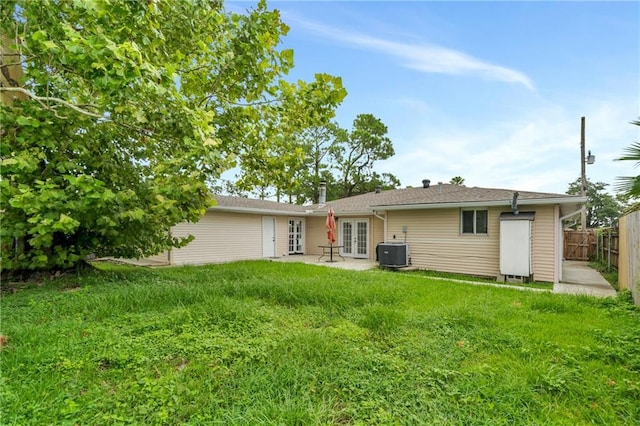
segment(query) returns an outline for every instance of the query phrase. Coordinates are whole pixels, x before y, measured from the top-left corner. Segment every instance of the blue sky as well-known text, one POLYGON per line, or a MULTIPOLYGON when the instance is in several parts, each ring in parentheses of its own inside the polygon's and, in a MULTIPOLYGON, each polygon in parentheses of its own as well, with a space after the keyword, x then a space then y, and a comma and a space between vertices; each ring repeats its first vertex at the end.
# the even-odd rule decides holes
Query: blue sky
MULTIPOLYGON (((376 171, 394 173, 404 186, 418 186, 423 178, 447 182, 454 176, 463 176, 466 185, 563 193, 580 174, 580 117, 586 116, 586 147, 596 155, 596 163, 586 167, 589 180, 615 184, 615 177, 640 173, 633 165, 613 161, 634 141, 640 140, 639 127, 628 124, 640 115, 640 2, 458 2, 270 1, 269 8, 279 9, 290 30, 282 45, 295 51, 295 66, 290 78, 310 80, 317 71, 341 76, 348 94, 337 112, 336 121, 348 130, 357 114, 370 112, 386 124, 397 155, 376 165, 376 171)), ((251 4, 233 1, 226 8, 240 12, 251 4)))

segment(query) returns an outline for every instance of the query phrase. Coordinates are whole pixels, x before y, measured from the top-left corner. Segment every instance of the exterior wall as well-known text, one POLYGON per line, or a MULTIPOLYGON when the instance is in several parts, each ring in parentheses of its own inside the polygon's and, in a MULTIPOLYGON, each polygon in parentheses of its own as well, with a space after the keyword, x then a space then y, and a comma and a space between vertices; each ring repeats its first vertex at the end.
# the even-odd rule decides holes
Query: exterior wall
POLYGON ((327 238, 327 234, 325 226, 326 222, 326 217, 314 216, 310 216, 305 218, 305 247, 306 245, 305 254, 321 256, 323 250, 317 246, 324 245, 328 243, 327 238))
POLYGON ((376 248, 379 243, 385 242, 384 233, 384 221, 372 215, 370 222, 370 236, 371 234, 370 242, 371 244, 369 252, 370 254, 369 258, 376 260, 376 248))
MULTIPOLYGON (((537 281, 555 282, 556 277, 555 268, 556 249, 555 244, 556 240, 556 219, 557 219, 555 206, 550 205, 538 206, 535 209, 536 212, 535 219, 532 224, 533 234, 532 250, 533 262, 533 279, 537 281)), ((522 210, 529 210, 527 207, 522 210)))
MULTIPOLYGON (((488 233, 484 235, 466 235, 460 233, 460 208, 395 211, 387 211, 387 242, 404 242, 403 226, 407 226, 406 242, 410 245, 410 253, 413 265, 424 269, 484 276, 496 277, 500 274, 499 251, 500 212, 510 212, 509 208, 488 208, 488 233)), ((554 243, 555 233, 554 206, 527 207, 522 210, 537 212, 533 225, 532 263, 534 279, 541 281, 554 281, 554 243)))
POLYGON ((488 227, 488 235, 460 235, 460 209, 429 209, 425 210, 387 211, 387 242, 405 242, 405 235, 402 231, 403 226, 407 226, 406 241, 409 245, 412 264, 420 268, 448 272, 453 272, 487 276, 496 276, 499 272, 499 225, 498 218, 500 211, 493 209, 489 209, 488 227))
MULTIPOLYGON (((187 246, 179 249, 175 249, 171 251, 172 264, 178 265, 191 264, 221 263, 231 261, 262 258, 262 215, 215 211, 207 211, 200 221, 196 223, 184 223, 176 225, 172 231, 175 236, 193 235, 195 239, 187 246)), ((287 235, 286 218, 277 217, 276 231, 278 254, 286 250, 286 241, 287 235)))
POLYGON ((276 256, 288 256, 288 216, 276 216, 276 256))
MULTIPOLYGON (((310 216, 305 218, 305 225, 306 229, 305 238, 306 250, 304 254, 321 256, 323 250, 317 246, 324 245, 328 244, 327 237, 327 232, 325 227, 326 221, 326 217, 314 216, 310 216)), ((352 218, 365 218, 369 220, 369 259, 375 259, 375 250, 378 243, 384 241, 384 221, 375 217, 363 215, 364 216, 355 216, 352 218)), ((336 224, 337 225, 336 236, 338 241, 340 231, 337 219, 336 224)))

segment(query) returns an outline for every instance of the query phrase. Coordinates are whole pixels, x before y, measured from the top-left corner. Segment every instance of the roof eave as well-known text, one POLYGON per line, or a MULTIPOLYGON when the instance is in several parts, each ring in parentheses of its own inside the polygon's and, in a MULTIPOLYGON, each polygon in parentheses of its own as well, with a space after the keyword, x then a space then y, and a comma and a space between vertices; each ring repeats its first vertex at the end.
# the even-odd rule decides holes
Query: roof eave
POLYGON ((254 214, 261 214, 295 216, 303 216, 308 215, 308 211, 291 211, 271 209, 250 208, 246 207, 241 207, 223 206, 218 205, 207 208, 208 211, 220 211, 241 213, 254 214))
MULTIPOLYGON (((457 202, 433 203, 405 204, 385 205, 372 205, 369 210, 404 210, 427 209, 457 208, 474 207, 484 207, 507 206, 511 206, 512 200, 489 200, 487 201, 457 202)), ((531 205, 545 205, 568 204, 579 204, 587 202, 587 197, 558 197, 554 198, 522 199, 517 200, 518 206, 531 205)))

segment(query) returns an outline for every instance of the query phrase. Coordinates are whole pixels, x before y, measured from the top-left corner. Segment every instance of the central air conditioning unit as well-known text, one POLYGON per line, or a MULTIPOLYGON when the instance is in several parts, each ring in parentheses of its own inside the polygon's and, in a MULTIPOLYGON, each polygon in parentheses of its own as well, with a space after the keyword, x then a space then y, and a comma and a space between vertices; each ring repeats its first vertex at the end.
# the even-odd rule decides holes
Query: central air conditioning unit
POLYGON ((409 245, 406 243, 380 243, 377 247, 377 251, 379 263, 380 266, 392 268, 397 268, 409 266, 410 262, 410 258, 409 245))

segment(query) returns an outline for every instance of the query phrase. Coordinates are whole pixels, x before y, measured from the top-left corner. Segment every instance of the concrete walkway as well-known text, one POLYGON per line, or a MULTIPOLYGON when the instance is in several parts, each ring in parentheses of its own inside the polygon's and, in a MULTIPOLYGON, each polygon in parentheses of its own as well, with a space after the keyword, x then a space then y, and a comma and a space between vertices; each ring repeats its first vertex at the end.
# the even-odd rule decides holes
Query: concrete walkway
POLYGON ((563 280, 558 284, 554 285, 553 292, 556 293, 580 295, 585 295, 597 297, 615 297, 617 293, 604 277, 597 271, 588 266, 588 262, 574 261, 568 261, 564 260, 562 267, 562 272, 563 280))

